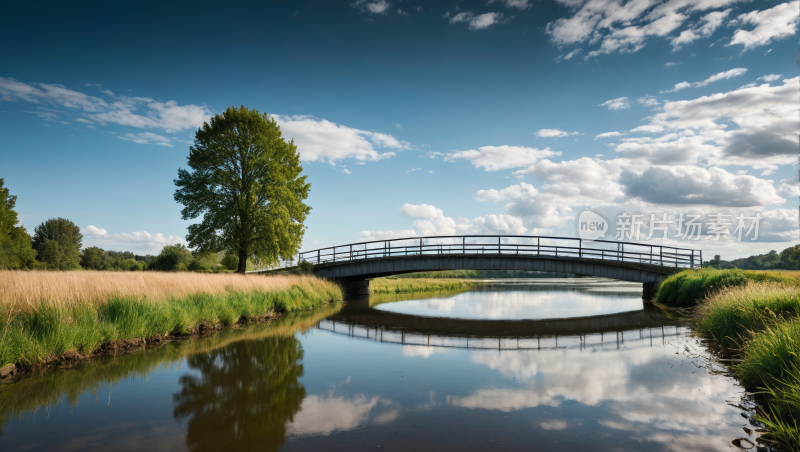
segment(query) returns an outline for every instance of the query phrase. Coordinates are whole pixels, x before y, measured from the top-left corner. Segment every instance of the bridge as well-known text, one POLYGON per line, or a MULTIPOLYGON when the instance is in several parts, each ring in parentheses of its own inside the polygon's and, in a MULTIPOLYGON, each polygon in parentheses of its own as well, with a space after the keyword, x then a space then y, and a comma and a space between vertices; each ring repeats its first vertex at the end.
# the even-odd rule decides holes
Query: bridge
POLYGON ((313 250, 299 253, 298 262, 306 261, 314 265, 314 274, 340 282, 346 296, 369 294, 369 279, 406 273, 451 270, 513 270, 568 273, 585 276, 604 277, 643 284, 643 299, 651 299, 661 281, 667 276, 688 268, 702 267, 702 251, 651 244, 597 240, 589 241, 578 238, 510 235, 463 235, 459 236, 438 236, 405 238, 362 242, 313 250))

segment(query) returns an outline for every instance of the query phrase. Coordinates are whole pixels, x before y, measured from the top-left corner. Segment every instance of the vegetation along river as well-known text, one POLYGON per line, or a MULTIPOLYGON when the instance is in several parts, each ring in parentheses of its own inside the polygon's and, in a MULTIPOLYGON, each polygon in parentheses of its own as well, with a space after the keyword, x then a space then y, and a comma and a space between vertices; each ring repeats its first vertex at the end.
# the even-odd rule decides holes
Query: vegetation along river
POLYGON ((686 324, 672 319, 641 300, 641 286, 605 280, 577 279, 496 284, 458 293, 377 295, 286 317, 268 324, 228 329, 209 337, 167 343, 159 348, 83 364, 78 369, 50 372, 0 386, 0 450, 15 450, 414 450, 617 450, 668 451, 729 450, 730 440, 748 436, 743 430, 751 413, 742 408, 744 392, 722 367, 712 363, 708 351, 686 324))

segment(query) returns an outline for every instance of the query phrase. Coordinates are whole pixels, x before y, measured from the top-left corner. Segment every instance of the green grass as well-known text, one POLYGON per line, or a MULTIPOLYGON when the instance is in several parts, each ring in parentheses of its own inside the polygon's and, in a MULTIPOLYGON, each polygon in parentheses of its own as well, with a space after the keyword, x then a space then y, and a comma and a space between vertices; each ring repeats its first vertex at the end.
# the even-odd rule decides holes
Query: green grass
POLYGON ((260 341, 270 337, 287 337, 311 328, 321 320, 339 311, 343 303, 331 303, 313 311, 289 313, 267 324, 258 324, 246 328, 226 329, 212 336, 168 343, 157 350, 144 350, 114 358, 102 358, 88 365, 83 365, 69 372, 47 372, 32 378, 25 378, 11 385, 0 385, 0 432, 9 419, 35 414, 37 410, 53 408, 64 399, 72 406, 77 406, 81 394, 90 393, 96 396, 111 385, 139 378, 146 378, 160 369, 176 369, 183 358, 202 353, 208 353, 240 341, 260 341))
POLYGON ((26 366, 35 366, 70 351, 87 354, 97 350, 101 345, 124 339, 135 339, 170 334, 186 334, 202 325, 210 326, 231 325, 243 320, 258 318, 270 314, 280 314, 316 308, 342 297, 339 288, 333 284, 310 286, 300 285, 277 291, 230 292, 216 295, 202 293, 160 301, 153 301, 115 297, 105 304, 56 307, 42 303, 34 312, 21 312, 11 315, 6 308, 0 307, 0 320, 4 321, 0 335, 0 366, 14 362, 26 366))
POLYGON ((800 317, 800 288, 774 283, 753 283, 737 287, 729 287, 712 295, 699 305, 696 313, 697 321, 697 331, 713 338, 726 347, 739 347, 750 338, 751 332, 760 331, 785 319, 800 317))
POLYGON ((709 295, 724 288, 742 286, 749 282, 777 282, 789 285, 800 285, 800 280, 787 276, 783 276, 779 272, 747 271, 737 269, 723 270, 709 268, 686 270, 670 276, 661 283, 656 296, 657 301, 668 306, 693 306, 709 295))
POLYGON ((738 350, 742 361, 733 367, 734 373, 746 389, 760 392, 765 398, 766 406, 758 417, 768 428, 768 433, 762 438, 783 449, 800 451, 800 427, 796 421, 800 416, 800 289, 794 281, 775 280, 774 275, 767 275, 769 279, 765 282, 740 281, 742 271, 732 270, 717 270, 711 275, 715 281, 738 282, 726 285, 702 300, 695 313, 698 332, 714 339, 729 350, 738 350))
POLYGON ((422 292, 432 292, 461 290, 484 285, 479 281, 448 280, 436 279, 405 279, 383 278, 378 278, 370 281, 370 293, 377 294, 407 293, 422 292))

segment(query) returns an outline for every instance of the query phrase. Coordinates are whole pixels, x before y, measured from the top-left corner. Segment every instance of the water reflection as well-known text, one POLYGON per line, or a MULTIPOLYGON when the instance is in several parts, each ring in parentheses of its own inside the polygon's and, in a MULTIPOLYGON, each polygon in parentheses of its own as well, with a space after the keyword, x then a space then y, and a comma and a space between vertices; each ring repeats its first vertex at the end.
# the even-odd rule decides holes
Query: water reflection
POLYGON ((191 356, 187 361, 188 367, 200 374, 189 373, 180 377, 181 391, 173 395, 175 420, 188 419, 186 443, 191 451, 215 451, 227 448, 234 448, 238 450, 277 450, 285 443, 286 423, 292 421, 306 395, 305 389, 298 380, 303 374, 302 358, 303 352, 299 341, 294 336, 284 337, 277 336, 255 341, 243 341, 209 353, 191 356))
POLYGON ((518 319, 547 319, 602 315, 642 309, 641 286, 618 282, 612 283, 603 282, 597 284, 590 290, 580 287, 564 285, 532 286, 520 288, 518 282, 511 286, 491 286, 452 295, 441 295, 430 298, 406 301, 399 297, 395 300, 385 296, 379 305, 373 304, 378 310, 413 315, 473 319, 490 319, 495 320, 518 319))
MULTIPOLYGON (((273 325, 231 330, 209 338, 168 345, 161 349, 88 365, 77 370, 31 378, 0 389, 0 418, 7 419, 0 442, 3 450, 115 449, 216 450, 238 449, 299 450, 447 450, 658 450, 728 450, 728 441, 742 435, 742 411, 725 403, 742 395, 739 387, 707 361, 708 355, 686 325, 670 320, 637 299, 636 311, 575 318, 508 320, 449 318, 404 314, 373 308, 393 303, 391 298, 376 297, 348 303, 345 308, 292 317, 273 325)), ((510 291, 477 291, 472 296, 492 300, 510 291)), ((564 291, 556 288, 551 295, 564 296, 564 291)))

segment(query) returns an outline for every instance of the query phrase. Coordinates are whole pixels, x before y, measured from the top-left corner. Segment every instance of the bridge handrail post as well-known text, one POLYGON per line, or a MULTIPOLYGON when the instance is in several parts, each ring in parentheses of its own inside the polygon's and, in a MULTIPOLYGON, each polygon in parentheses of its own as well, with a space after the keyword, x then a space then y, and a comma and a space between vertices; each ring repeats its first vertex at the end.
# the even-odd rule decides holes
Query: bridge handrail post
POLYGON ((541 255, 540 254, 540 237, 537 237, 537 256, 541 255))
POLYGON ((502 254, 501 245, 501 238, 502 237, 498 236, 498 254, 502 254))
POLYGON ((419 254, 422 255, 422 253, 423 239, 421 238, 420 237, 419 254))
POLYGON ((579 258, 582 258, 582 239, 579 239, 579 258))
POLYGON ((462 255, 466 254, 465 253, 465 241, 466 237, 464 236, 462 236, 462 255))
MULTIPOLYGON (((702 254, 702 250, 699 250, 700 264, 701 269, 703 264, 702 254)), ((693 252, 694 254, 694 251, 693 252)))
POLYGON ((317 250, 317 264, 320 264, 321 263, 320 258, 320 250, 317 250))

